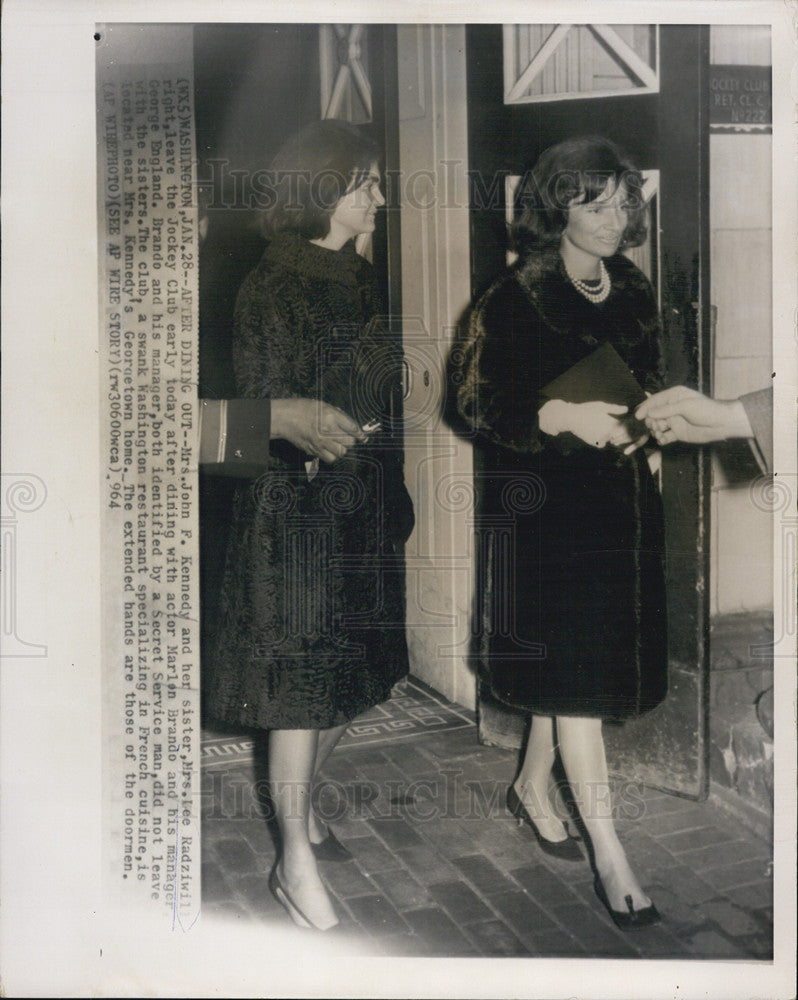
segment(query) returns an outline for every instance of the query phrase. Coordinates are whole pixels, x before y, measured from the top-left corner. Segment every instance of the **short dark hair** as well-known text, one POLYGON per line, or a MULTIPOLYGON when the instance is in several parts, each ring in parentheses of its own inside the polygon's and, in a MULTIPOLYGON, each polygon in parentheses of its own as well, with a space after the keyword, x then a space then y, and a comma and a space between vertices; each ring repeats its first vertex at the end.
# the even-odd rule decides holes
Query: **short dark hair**
POLYGON ((544 251, 558 245, 567 224, 569 204, 576 199, 588 204, 598 198, 612 179, 616 185, 625 184, 629 198, 628 223, 621 242, 622 247, 638 246, 644 242, 647 234, 647 209, 642 194, 643 176, 629 158, 611 141, 599 136, 584 136, 567 140, 547 148, 540 156, 532 170, 525 173, 517 189, 512 234, 513 249, 521 256, 538 251, 544 251))
POLYGON ((311 123, 292 135, 282 146, 272 160, 269 171, 274 199, 262 215, 263 234, 270 238, 282 231, 292 231, 308 239, 321 239, 329 234, 331 216, 340 198, 365 180, 373 164, 379 160, 380 148, 353 124, 342 120, 327 119, 311 123))

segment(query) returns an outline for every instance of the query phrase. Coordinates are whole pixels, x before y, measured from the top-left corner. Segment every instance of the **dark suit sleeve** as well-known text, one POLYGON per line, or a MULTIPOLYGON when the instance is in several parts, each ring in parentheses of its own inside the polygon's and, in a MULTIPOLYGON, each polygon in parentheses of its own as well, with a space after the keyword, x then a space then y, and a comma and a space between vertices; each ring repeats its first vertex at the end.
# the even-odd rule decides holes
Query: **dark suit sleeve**
POLYGON ((740 397, 740 401, 743 405, 754 435, 752 443, 752 451, 763 474, 771 474, 773 467, 773 387, 769 387, 740 397))
POLYGON ((200 435, 199 464, 204 472, 219 475, 253 478, 265 472, 268 466, 271 423, 271 404, 268 398, 252 399, 200 400, 200 435))

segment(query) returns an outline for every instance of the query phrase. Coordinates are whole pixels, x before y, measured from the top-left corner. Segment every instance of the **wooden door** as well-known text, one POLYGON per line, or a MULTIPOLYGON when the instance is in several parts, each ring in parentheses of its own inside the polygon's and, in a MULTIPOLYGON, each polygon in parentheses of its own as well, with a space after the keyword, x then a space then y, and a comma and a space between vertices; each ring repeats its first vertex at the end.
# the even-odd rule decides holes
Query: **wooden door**
MULTIPOLYGON (((479 294, 506 263, 505 190, 507 177, 521 174, 547 146, 573 135, 598 133, 616 141, 651 178, 657 192, 653 210, 652 238, 645 264, 660 299, 667 384, 688 384, 707 391, 709 370, 708 133, 705 100, 708 59, 708 27, 688 25, 595 25, 473 26, 467 29, 469 165, 471 180, 471 270, 473 295, 479 294)), ((662 484, 666 523, 669 663, 669 694, 663 705, 639 720, 605 728, 611 769, 624 777, 692 797, 704 797, 708 789, 708 618, 709 462, 703 450, 668 450, 663 457, 662 484)), ((483 688, 480 692, 480 736, 486 741, 514 747, 522 741, 525 717, 499 706, 483 688)))

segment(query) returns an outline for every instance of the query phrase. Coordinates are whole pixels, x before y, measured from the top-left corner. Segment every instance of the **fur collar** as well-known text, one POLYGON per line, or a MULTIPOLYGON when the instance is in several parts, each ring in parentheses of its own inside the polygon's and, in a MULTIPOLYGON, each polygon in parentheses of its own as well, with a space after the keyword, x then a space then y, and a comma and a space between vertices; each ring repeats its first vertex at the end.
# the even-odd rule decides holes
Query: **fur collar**
POLYGON ((597 343, 596 332, 601 329, 620 304, 626 310, 630 301, 638 300, 639 293, 647 294, 648 283, 645 277, 629 259, 618 253, 604 260, 612 282, 610 294, 603 303, 595 304, 588 301, 575 290, 568 276, 557 247, 529 255, 517 262, 511 270, 511 274, 540 316, 551 328, 568 335, 576 334, 589 343, 597 343))
POLYGON ((351 287, 357 287, 362 281, 362 264, 366 263, 356 250, 353 241, 349 241, 338 251, 317 246, 299 235, 291 232, 283 232, 276 235, 266 248, 262 261, 271 270, 293 271, 310 278, 336 282, 351 287))

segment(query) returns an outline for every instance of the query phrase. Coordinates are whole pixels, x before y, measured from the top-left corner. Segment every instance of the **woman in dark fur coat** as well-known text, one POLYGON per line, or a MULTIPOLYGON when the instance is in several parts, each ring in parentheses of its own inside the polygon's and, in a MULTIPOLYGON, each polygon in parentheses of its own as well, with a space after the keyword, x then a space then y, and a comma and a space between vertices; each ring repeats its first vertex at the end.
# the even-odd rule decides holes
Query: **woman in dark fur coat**
POLYGON ((316 858, 341 859, 349 854, 315 816, 311 804, 312 780, 351 719, 389 697, 392 686, 407 673, 403 545, 413 526, 412 505, 403 483, 401 450, 391 438, 391 398, 399 378, 401 356, 381 332, 379 295, 371 266, 355 249, 354 238, 374 230, 375 212, 385 202, 379 188, 378 150, 354 125, 329 119, 312 124, 288 140, 272 163, 275 199, 265 216, 270 241, 261 261, 244 281, 235 307, 233 351, 238 394, 246 398, 316 398, 352 416, 361 429, 356 439, 329 440, 330 453, 304 451, 287 441, 272 441, 268 473, 237 490, 221 600, 221 622, 204 681, 205 711, 212 718, 269 731, 269 779, 283 850, 269 880, 272 891, 298 925, 324 930, 338 921, 316 865, 316 858))
POLYGON ((612 143, 595 137, 564 142, 545 151, 519 189, 513 233, 518 262, 488 290, 473 310, 459 365, 458 411, 481 441, 484 467, 478 539, 487 576, 480 661, 496 698, 534 713, 520 772, 508 792, 508 808, 532 827, 544 851, 562 858, 581 859, 579 848, 550 803, 548 787, 557 748, 593 847, 597 893, 620 927, 644 926, 659 917, 632 870, 613 826, 601 720, 622 720, 651 710, 665 697, 667 682, 663 557, 663 520, 659 493, 641 446, 647 438, 623 420, 627 408, 598 401, 575 403, 545 396, 543 388, 603 344, 611 343, 646 392, 661 388, 658 309, 648 280, 619 250, 641 244, 646 234, 640 175, 612 143))

